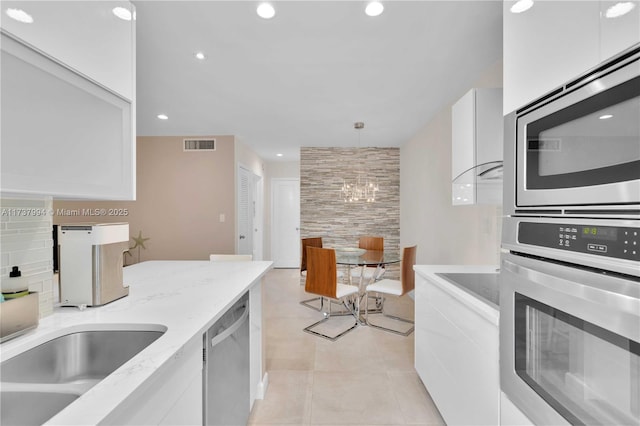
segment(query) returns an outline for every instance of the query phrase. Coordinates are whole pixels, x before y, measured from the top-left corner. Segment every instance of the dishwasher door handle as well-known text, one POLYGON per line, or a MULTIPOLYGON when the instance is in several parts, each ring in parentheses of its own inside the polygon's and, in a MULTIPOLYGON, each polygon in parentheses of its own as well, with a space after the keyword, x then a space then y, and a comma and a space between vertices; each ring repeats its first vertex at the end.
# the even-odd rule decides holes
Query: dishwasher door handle
POLYGON ((244 310, 240 318, 235 322, 228 328, 211 339, 211 347, 213 348, 231 335, 235 333, 242 325, 245 321, 249 315, 249 310, 247 304, 244 305, 244 310))

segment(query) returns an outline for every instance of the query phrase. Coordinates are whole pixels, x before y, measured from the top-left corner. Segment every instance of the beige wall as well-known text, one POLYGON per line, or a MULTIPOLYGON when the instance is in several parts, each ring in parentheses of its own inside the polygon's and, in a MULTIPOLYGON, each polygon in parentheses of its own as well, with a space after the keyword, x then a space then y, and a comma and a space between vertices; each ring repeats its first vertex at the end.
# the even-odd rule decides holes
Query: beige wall
MULTIPOLYGON (((131 236, 137 236, 141 230, 143 237, 151 238, 145 243, 146 250, 140 250, 140 261, 149 260, 189 259, 204 260, 212 253, 233 253, 235 240, 235 155, 236 145, 233 136, 216 136, 216 151, 183 152, 182 145, 183 137, 137 137, 137 200, 124 202, 54 201, 54 210, 58 213, 60 209, 117 208, 128 209, 128 216, 64 216, 57 213, 54 217, 54 224, 73 222, 129 222, 131 236), (220 214, 225 214, 226 222, 219 222, 220 214)), ((136 249, 132 261, 138 261, 136 249)))
MULTIPOLYGON (((452 100, 451 105, 447 105, 400 150, 400 219, 401 247, 418 244, 417 264, 498 264, 502 206, 451 206, 451 106, 458 98, 452 100)), ((502 63, 500 62, 490 68, 470 87, 502 87, 502 63)))

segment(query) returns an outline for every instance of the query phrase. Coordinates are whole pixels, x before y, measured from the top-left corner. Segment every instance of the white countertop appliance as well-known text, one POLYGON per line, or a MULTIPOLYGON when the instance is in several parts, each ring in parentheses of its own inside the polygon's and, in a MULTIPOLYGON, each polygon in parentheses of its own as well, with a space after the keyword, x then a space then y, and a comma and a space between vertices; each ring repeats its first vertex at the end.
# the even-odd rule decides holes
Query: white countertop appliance
POLYGON ((500 285, 500 371, 501 389, 532 423, 542 425, 582 425, 640 424, 640 125, 640 44, 571 81, 544 97, 505 117, 505 218, 503 222, 500 285))
POLYGON ((78 223, 76 224, 63 224, 58 227, 60 282, 60 301, 62 306, 100 306, 128 295, 129 289, 123 283, 123 253, 129 249, 129 223, 78 223))

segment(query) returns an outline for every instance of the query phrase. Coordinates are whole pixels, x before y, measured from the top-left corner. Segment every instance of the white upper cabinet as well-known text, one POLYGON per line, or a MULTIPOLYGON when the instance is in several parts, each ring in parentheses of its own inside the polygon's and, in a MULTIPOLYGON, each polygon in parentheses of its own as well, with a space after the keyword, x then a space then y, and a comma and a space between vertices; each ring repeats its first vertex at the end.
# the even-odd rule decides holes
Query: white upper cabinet
POLYGON ((505 0, 503 6, 503 44, 504 100, 503 113, 507 114, 550 92, 570 80, 584 73, 609 58, 640 42, 640 1, 636 0, 622 2, 619 0, 535 1, 530 9, 520 13, 512 13, 510 9, 517 1, 505 0), (633 6, 629 12, 621 16, 613 17, 611 7, 620 8, 622 3, 627 3, 633 6))
POLYGON ((452 108, 452 205, 479 204, 501 204, 502 182, 503 139, 502 110, 502 89, 490 88, 470 89, 452 108))
POLYGON ((599 62, 598 50, 599 38, 599 5, 597 1, 535 1, 531 8, 521 13, 513 13, 509 10, 515 1, 504 1, 503 20, 503 63, 504 111, 505 115, 558 87, 570 79, 584 72, 599 62))
POLYGON ((116 6, 132 12, 134 7, 127 1, 23 1, 19 2, 3 1, 2 6, 1 74, 1 189, 3 195, 50 195, 58 198, 135 200, 135 21, 118 19, 112 11, 116 6), (26 23, 10 18, 8 12, 12 13, 26 23))
POLYGON ((135 19, 125 20, 117 17, 113 11, 116 7, 128 11, 133 18, 134 8, 129 1, 62 1, 2 1, 2 29, 24 43, 29 45, 129 100, 133 100, 135 91, 134 82, 135 46, 135 19), (30 16, 33 22, 27 23, 8 17, 7 9, 22 11, 22 16, 30 16))

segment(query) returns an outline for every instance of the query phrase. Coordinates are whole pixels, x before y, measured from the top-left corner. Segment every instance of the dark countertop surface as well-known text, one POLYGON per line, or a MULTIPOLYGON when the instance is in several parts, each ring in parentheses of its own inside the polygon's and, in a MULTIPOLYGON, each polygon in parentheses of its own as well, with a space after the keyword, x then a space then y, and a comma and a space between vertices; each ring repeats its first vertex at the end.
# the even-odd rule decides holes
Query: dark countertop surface
POLYGON ((436 275, 444 279, 476 297, 495 308, 499 310, 499 292, 498 273, 436 273, 436 275))

